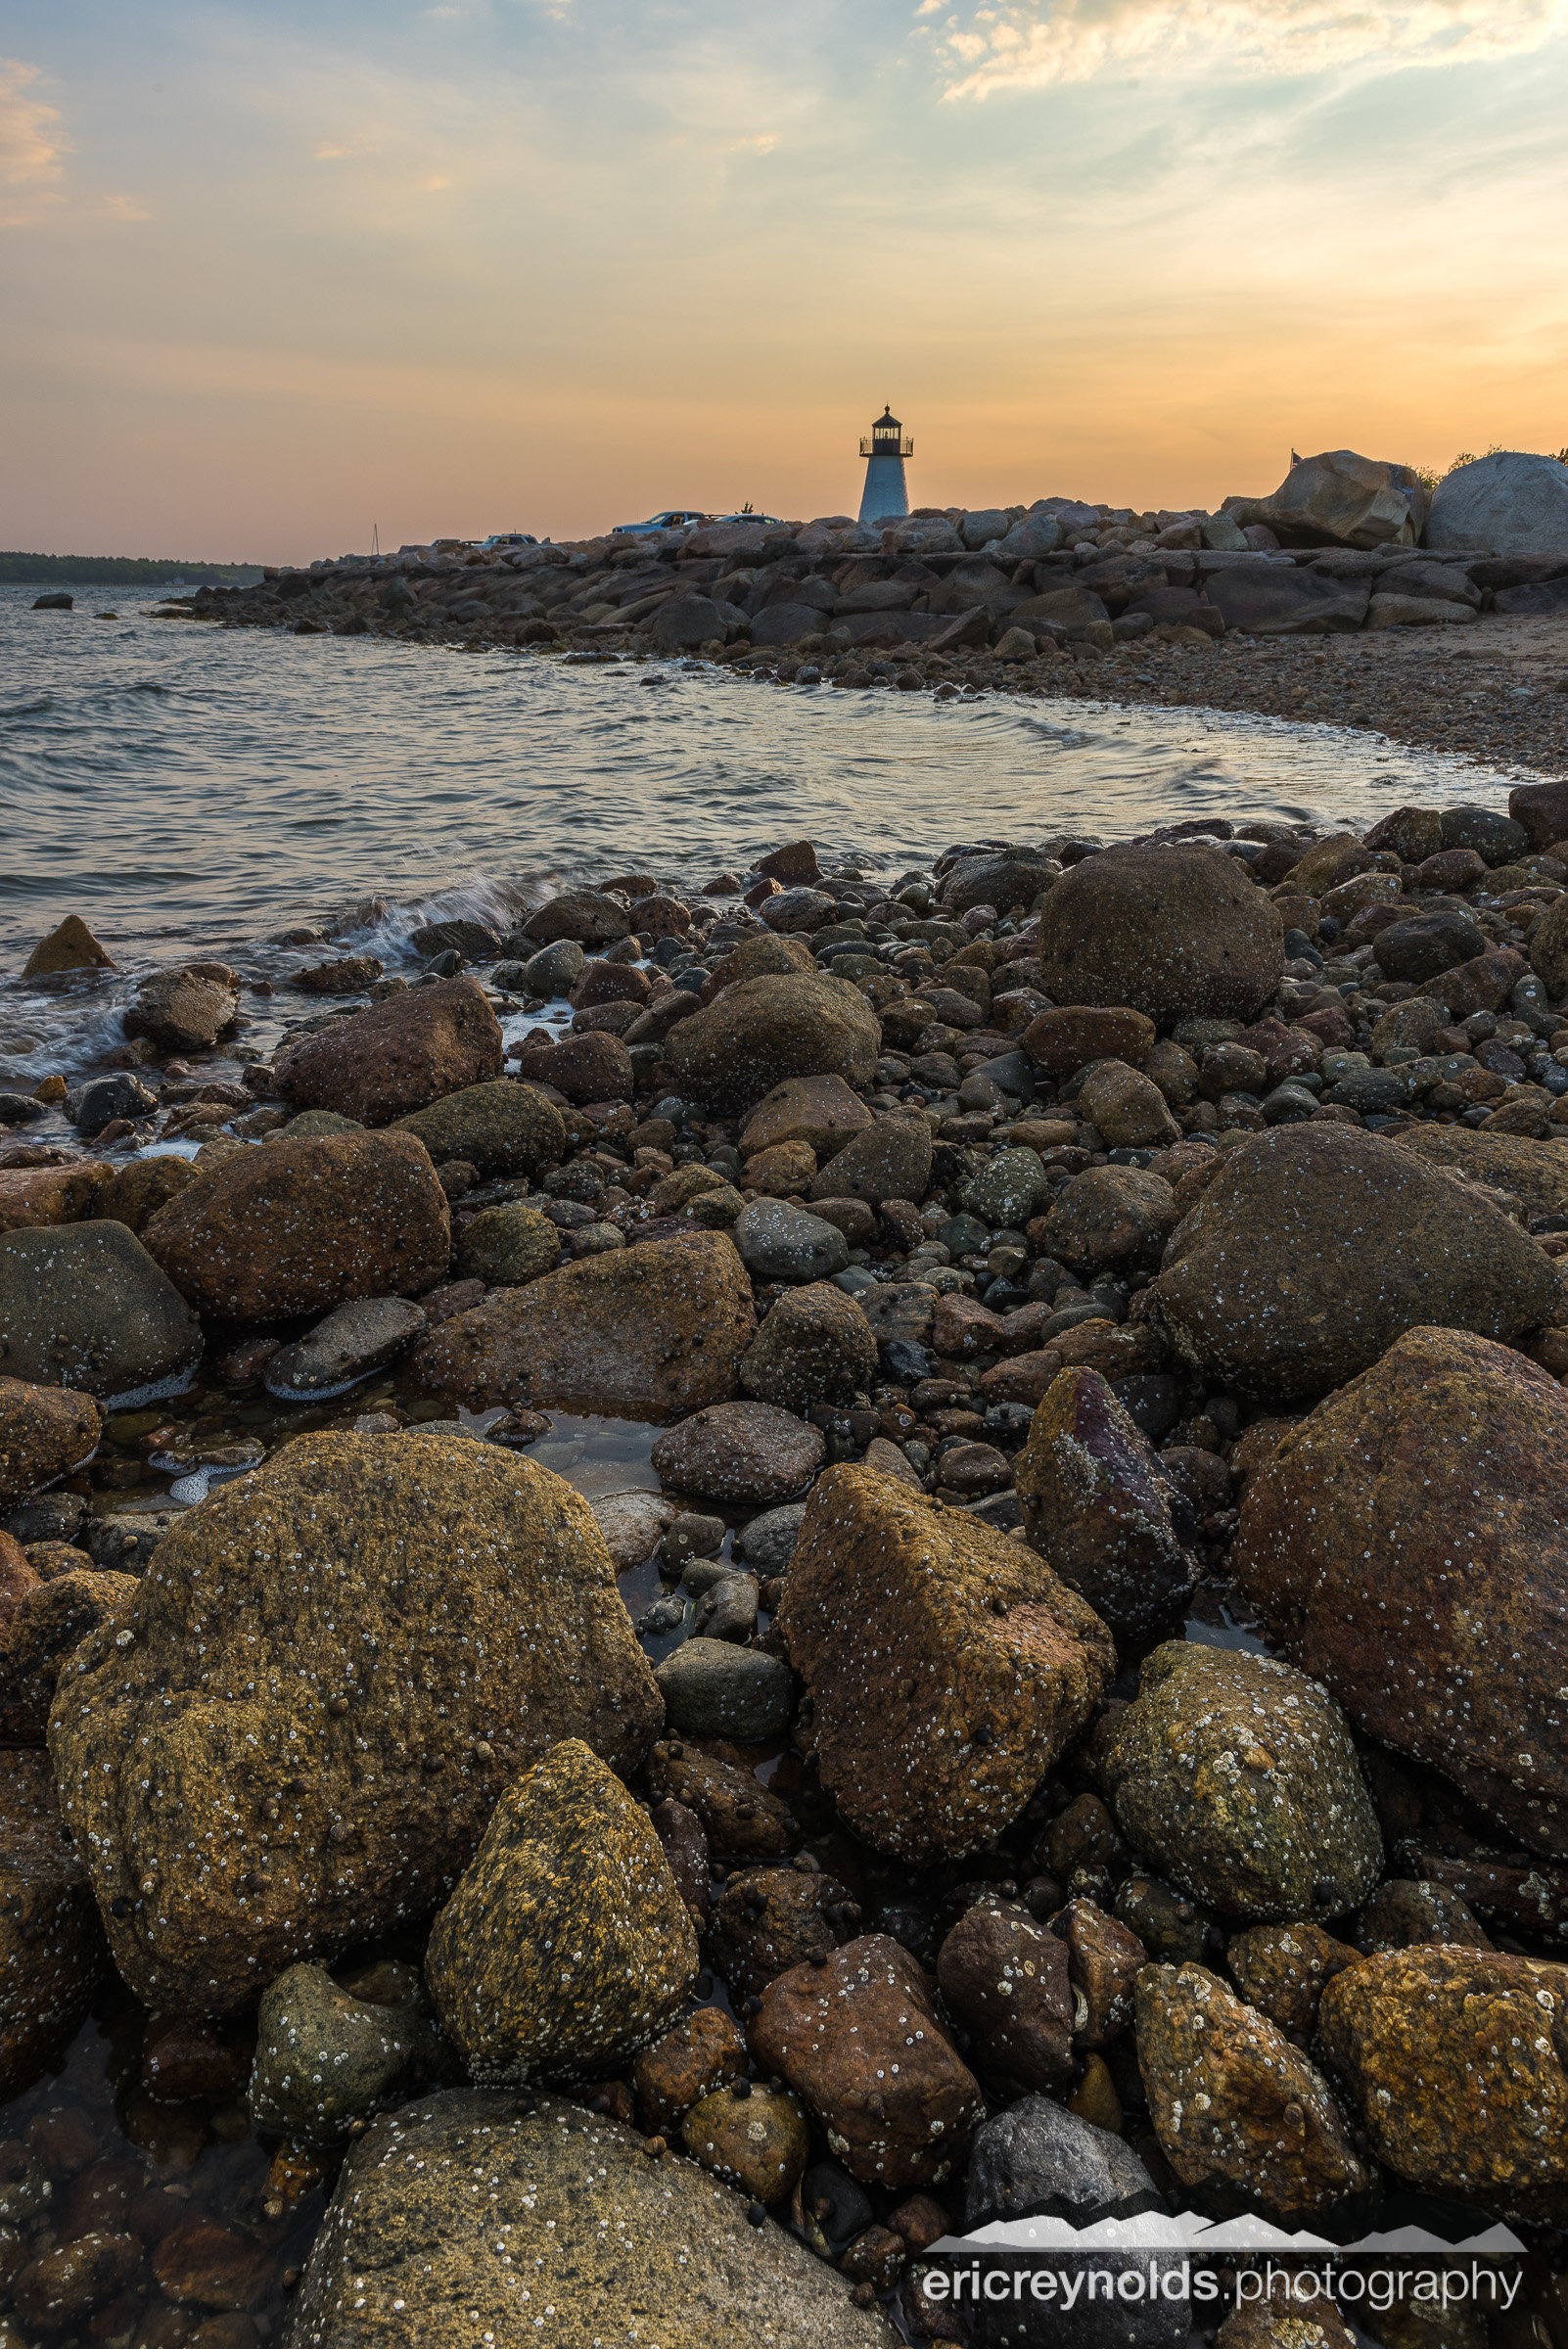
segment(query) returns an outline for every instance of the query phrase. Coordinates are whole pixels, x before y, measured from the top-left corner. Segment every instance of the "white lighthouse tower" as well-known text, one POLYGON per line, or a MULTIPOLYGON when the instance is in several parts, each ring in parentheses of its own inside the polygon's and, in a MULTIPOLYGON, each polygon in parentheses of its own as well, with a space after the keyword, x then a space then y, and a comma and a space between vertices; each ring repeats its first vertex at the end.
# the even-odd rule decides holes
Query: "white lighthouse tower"
POLYGON ((875 422, 870 436, 860 439, 860 455, 868 460, 858 518, 861 525, 905 517, 909 511, 904 460, 913 454, 913 440, 903 437, 901 425, 886 406, 883 416, 875 422))

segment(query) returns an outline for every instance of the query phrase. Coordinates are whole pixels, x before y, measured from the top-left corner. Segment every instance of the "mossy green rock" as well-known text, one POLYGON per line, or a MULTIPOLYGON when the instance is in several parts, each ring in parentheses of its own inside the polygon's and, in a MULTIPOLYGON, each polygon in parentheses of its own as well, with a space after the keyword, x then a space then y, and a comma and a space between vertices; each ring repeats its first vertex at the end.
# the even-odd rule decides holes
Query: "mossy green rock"
POLYGON ((255 2126, 327 2147, 346 2140, 353 2124, 383 2106, 418 2067, 429 2077, 441 2044, 430 2021, 419 1978, 412 1968, 389 1962, 374 1971, 388 1977, 384 1990, 402 1993, 393 1999, 354 1995, 360 1979, 341 1984, 322 1966, 306 1963, 290 1968, 268 1987, 261 2000, 248 2099, 255 2126))
POLYGON ((557 1107, 537 1088, 503 1079, 468 1087, 392 1122, 396 1128, 414 1133, 437 1163, 454 1159, 472 1164, 484 1175, 532 1174, 541 1166, 557 1163, 567 1155, 566 1128, 557 1107))
POLYGON ((477 2079, 491 2082, 602 2077, 664 2032, 678 2017, 697 1975, 700 1956, 690 1916, 646 1813, 584 1742, 567 1738, 503 1795, 475 1859, 433 1927, 425 1967, 441 2021, 477 2079))
POLYGON ((1320 1685, 1290 1666, 1262 1656, 1173 1640, 1156 1649, 1145 1664, 1139 1693, 1125 1715, 1106 1764, 1106 1781, 1123 1833, 1183 1890, 1227 1916, 1255 1921, 1322 1920, 1339 1915, 1365 1899, 1382 1870, 1382 1838, 1343 1715, 1320 1685))
POLYGON ((629 2127, 546 2096, 521 2107, 514 2092, 465 2090, 439 2094, 376 2121, 348 2153, 293 2308, 286 2349, 416 2349, 480 2340, 502 2349, 543 2342, 665 2343, 667 2349, 729 2349, 767 2342, 769 2349, 896 2349, 897 2337, 879 2310, 854 2307, 850 2282, 778 2225, 750 2226, 744 2197, 674 2153, 651 2159, 647 2142, 629 2127))
POLYGON ((459 1243, 458 1266, 462 1276, 480 1278, 493 1285, 520 1285, 555 1269, 561 1247, 558 1228, 542 1214, 514 1202, 484 1209, 465 1226, 459 1243))

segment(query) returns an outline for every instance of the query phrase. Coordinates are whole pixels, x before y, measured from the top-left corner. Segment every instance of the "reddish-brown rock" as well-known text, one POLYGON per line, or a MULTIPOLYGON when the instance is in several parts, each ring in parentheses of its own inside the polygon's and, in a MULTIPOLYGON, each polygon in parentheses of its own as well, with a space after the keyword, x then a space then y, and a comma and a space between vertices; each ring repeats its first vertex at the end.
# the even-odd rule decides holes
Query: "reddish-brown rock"
POLYGON ((1089 2051, 1103 2050, 1118 2039, 1134 2017, 1133 1992, 1137 1975, 1149 1958, 1139 1937, 1090 1900, 1077 1899, 1052 1923, 1052 1930, 1064 1939, 1069 1953, 1069 1976, 1074 1989, 1082 1994, 1086 2013, 1074 2030, 1078 2048, 1089 2051))
POLYGON ((80 916, 73 914, 65 917, 31 951, 22 973, 23 980, 82 969, 115 967, 113 959, 80 916))
POLYGON ((1477 1193, 1450 1180, 1407 1149, 1361 1129, 1312 1123, 1255 1135, 1233 1148, 1173 1237, 1153 1294, 1174 1344, 1212 1380, 1283 1400, 1320 1395, 1367 1367, 1406 1330, 1424 1323, 1443 1324, 1511 1341, 1554 1313, 1562 1293, 1558 1272, 1522 1230, 1477 1193))
POLYGON ((1067 1077, 1085 1064, 1113 1058, 1139 1068, 1155 1045, 1155 1022, 1142 1012, 1125 1007, 1097 1008, 1086 1006, 1048 1009, 1038 1013, 1024 1031, 1019 1042, 1032 1061, 1055 1077, 1067 1077))
POLYGON ((1374 1366, 1293 1427, 1248 1481, 1231 1564, 1242 1588, 1292 1659, 1333 1691, 1364 1733, 1437 1768, 1534 1852, 1568 1857, 1568 1558, 1562 1528, 1568 1466, 1568 1391, 1520 1354, 1454 1328, 1417 1328, 1405 1334, 1374 1366))
POLYGON ((421 1292, 444 1276, 450 1257, 449 1208, 426 1150, 411 1134, 346 1132, 292 1142, 286 1139, 232 1157, 177 1193, 145 1226, 142 1243, 183 1295, 208 1317, 239 1321, 273 1321, 323 1311, 355 1298, 421 1292))
POLYGON ((429 986, 418 986, 284 1047, 272 1065, 277 1091, 302 1106, 331 1109, 372 1127, 381 1127, 453 1093, 501 1076, 503 1052, 500 1029, 480 982, 466 974, 429 986))
POLYGON ((1283 931, 1276 909, 1236 861, 1208 847, 1130 845, 1106 851, 1070 868, 1051 890, 1040 914, 1040 954, 1044 990, 1059 1005, 1130 1007, 1165 1028, 1193 1015, 1251 1019, 1274 990, 1283 967, 1283 931))
POLYGON ((110 1612, 135 1595, 136 1577, 70 1564, 79 1553, 67 1552, 68 1570, 43 1580, 27 1566, 11 1570, 0 1592, 0 1736, 9 1745, 42 1745, 60 1672, 73 1651, 110 1612))
POLYGON ((849 980, 805 975, 769 976, 741 981, 671 1032, 666 1051, 675 1088, 721 1112, 745 1111, 787 1078, 835 1074, 859 1086, 869 1082, 881 1044, 880 1025, 865 998, 849 980))
POLYGON ((203 964, 155 972, 138 983, 121 1015, 124 1034, 129 1037, 147 1037, 160 1055, 210 1050, 239 1009, 238 983, 232 971, 222 964, 203 964))
POLYGON ((1294 2229, 1376 2185, 1376 2166, 1355 2152, 1346 2119, 1327 2082, 1266 2016, 1240 2001, 1204 1967, 1191 1964, 1146 1966, 1135 1988, 1138 2063, 1160 2150, 1200 2207, 1223 2216, 1252 2211, 1294 2229))
POLYGON ((1259 2008, 1296 2044, 1307 2047, 1316 2030, 1319 2004, 1325 1985, 1348 1966, 1361 1962, 1360 1953, 1314 1923, 1267 1924, 1230 1937, 1226 1950, 1226 1964, 1247 2003, 1259 2008))
POLYGON ((1082 1595, 1114 1630, 1146 1638, 1171 1622, 1190 1593, 1197 1574, 1195 1518, 1144 1438, 1099 1373, 1086 1367, 1060 1370, 1036 1411, 1026 1446, 1016 1460, 1017 1488, 1030 1542, 1059 1577, 1082 1595))
POLYGON ((1322 1993, 1319 2021, 1322 2057, 1358 2103, 1374 2151, 1397 2175, 1436 2195, 1479 2205, 1492 2213, 1560 2223, 1568 2192, 1568 1966, 1452 1944, 1383 1952, 1338 1973, 1322 1993))
POLYGON ((0 1508, 8 1508, 28 1494, 86 1462, 97 1447, 104 1419, 102 1407, 89 1396, 65 1388, 38 1385, 0 1375, 0 1508))
POLYGON ((0 1230, 71 1223, 96 1214, 114 1179, 114 1169, 102 1161, 74 1159, 54 1167, 0 1169, 0 1230))
POLYGON ((629 1050, 621 1037, 601 1028, 573 1035, 560 1042, 527 1047, 518 1054, 519 1074, 528 1082, 549 1085, 573 1102, 630 1100, 635 1086, 629 1050))
POLYGON ((813 1706, 809 1734, 822 1780, 856 1832, 877 1847, 916 1864, 972 1851, 1012 1821, 1061 1751, 1076 1739, 1116 1668, 1111 1637, 1100 1618, 1026 1546, 866 1467, 827 1469, 813 1488, 785 1585, 778 1622, 791 1665, 803 1676, 813 1706))
POLYGON ((712 2092, 746 2071, 746 2046, 737 2022, 717 2006, 701 2006, 636 2056, 631 2067, 638 2127, 648 2136, 670 2136, 686 2112, 712 2092))
POLYGON ((475 1308, 446 1321, 417 1348, 411 1364, 427 1385, 481 1407, 501 1402, 655 1420, 688 1413, 734 1396, 739 1362, 756 1333, 750 1282, 733 1244, 724 1234, 696 1230, 579 1260, 522 1287, 494 1292, 475 1308))
POLYGON ((808 1961, 814 1952, 828 1951, 852 1936, 861 1914, 841 1883, 822 1871, 804 1873, 790 1867, 755 1866, 732 1873, 717 1904, 708 1945, 712 1960, 724 1979, 734 2002, 759 1993, 779 1974, 808 1961))
POLYGON ((937 2017, 927 1977, 911 1956, 887 1935, 868 1935, 834 1953, 824 1966, 799 1966, 770 1983, 747 2033, 760 2067, 784 2079, 814 2112, 826 2131, 830 2149, 854 2177, 894 2188, 939 2184, 959 2162, 985 2111, 984 2098, 937 2017))
POLYGON ((1053 2089, 1073 2071, 1074 2002, 1067 1945, 1021 1907, 982 1903, 970 1908, 944 1940, 938 1958, 937 1979, 949 2010, 969 2036, 969 2054, 978 2072, 1009 2096, 1053 2089))
POLYGON ((705 1749, 698 1741, 689 1738, 662 1740, 654 1745, 648 1763, 649 1783, 659 1811, 685 1809, 696 1816, 713 1851, 724 1856, 779 1857, 791 1851, 800 1839, 799 1828, 787 1805, 747 1770, 705 1749))

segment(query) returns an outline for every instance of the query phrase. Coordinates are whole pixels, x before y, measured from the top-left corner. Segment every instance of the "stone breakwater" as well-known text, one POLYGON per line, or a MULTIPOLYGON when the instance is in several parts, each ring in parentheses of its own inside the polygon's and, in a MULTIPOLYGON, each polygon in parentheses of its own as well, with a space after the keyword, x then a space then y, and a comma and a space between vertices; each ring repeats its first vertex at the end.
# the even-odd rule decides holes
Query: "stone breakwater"
MULTIPOLYGON (((1362 834, 1215 821, 1106 849, 1085 837, 955 845, 931 870, 824 872, 805 840, 684 896, 634 873, 559 891, 506 938, 474 922, 430 931, 412 983, 301 940, 299 981, 319 998, 262 1061, 228 1056, 240 994, 222 962, 159 972, 131 1003, 122 1065, 64 1098, 72 1142, 28 1142, 45 1103, 6 1094, 0 1171, 0 2076, 14 2114, 1 2184, 17 2338, 420 2345, 463 2326, 499 2343, 652 2324, 692 2342, 862 2343, 952 2335, 922 2279, 938 2236, 1001 2218, 1187 2207, 1363 2233, 1388 2193, 1413 2192, 1518 2224, 1550 2264, 1568 2209, 1568 1667, 1561 1504, 1568 1456, 1568 784, 1538 783, 1491 810, 1404 806, 1362 834), (576 1491, 573 1429, 646 1430, 638 1480, 576 1491), (114 2018, 111 2068, 45 2076, 95 2005, 114 2018)), ((57 969, 96 951, 78 920, 40 949, 57 969)))
POLYGON ((735 524, 499 552, 408 553, 271 574, 254 589, 204 589, 165 611, 220 622, 484 648, 529 648, 574 659, 694 656, 771 680, 948 694, 979 689, 1130 702, 1191 703, 1352 725, 1554 772, 1568 763, 1568 553, 1487 554, 1370 542, 1364 512, 1314 511, 1299 528, 1313 542, 1282 546, 1269 525, 1220 516, 1145 514, 1049 499, 1034 508, 920 515, 884 530, 832 518, 800 526, 735 524))

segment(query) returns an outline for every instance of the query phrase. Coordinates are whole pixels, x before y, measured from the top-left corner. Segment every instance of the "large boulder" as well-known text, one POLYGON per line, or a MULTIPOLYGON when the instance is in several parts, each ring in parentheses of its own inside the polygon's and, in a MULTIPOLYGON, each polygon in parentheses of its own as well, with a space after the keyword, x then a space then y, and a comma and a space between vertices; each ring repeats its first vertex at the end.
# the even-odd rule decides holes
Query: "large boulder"
POLYGON ((628 1048, 620 1036, 603 1030, 591 1030, 566 1036, 557 1042, 529 1046, 518 1053, 520 1075, 534 1084, 548 1084, 574 1103, 630 1099, 634 1089, 634 1072, 628 1048))
POLYGON ((1455 469, 1442 480, 1433 494, 1426 526, 1426 545, 1434 550, 1465 554, 1562 555, 1568 552, 1568 467, 1558 457, 1501 450, 1455 469))
POLYGON ((1191 1593, 1199 1569, 1193 1551, 1197 1531, 1194 1513, 1100 1373, 1081 1366, 1059 1371, 1033 1416, 1027 1445, 1016 1461, 1016 1486, 1030 1542, 1063 1582, 1080 1593, 1116 1632, 1145 1638, 1170 1624, 1191 1593))
POLYGON ((930 1126, 923 1117, 897 1113, 881 1116, 829 1158, 808 1183, 807 1196, 814 1200, 855 1198, 877 1207, 894 1197, 917 1202, 925 1197, 931 1181, 933 1139, 930 1126))
POLYGON ((521 936, 543 942, 569 941, 584 947, 606 944, 630 934, 633 922, 625 902, 617 896, 593 890, 566 890, 548 898, 526 917, 521 936))
POLYGON ((1359 2106, 1373 2150, 1398 2176, 1430 2194, 1498 2214, 1559 2224, 1568 2194, 1568 1966, 1449 1943, 1385 1952, 1336 1975, 1322 1994, 1319 2043, 1324 2060, 1359 2106))
POLYGON ((1568 1562, 1561 1537, 1562 1494, 1568 1474, 1568 1391, 1522 1355, 1458 1329, 1415 1328, 1403 1335, 1376 1364, 1296 1425, 1248 1479, 1232 1557, 1233 1570, 1271 1632, 1298 1664, 1332 1690, 1365 1733, 1441 1771, 1528 1848, 1558 1858, 1568 1857, 1568 1752, 1561 1733, 1561 1685, 1568 1681, 1568 1562))
POLYGON ((877 1343, 859 1307, 831 1282, 816 1281, 776 1300, 740 1366, 740 1383, 747 1394, 792 1412, 825 1401, 846 1401, 870 1388, 877 1366, 877 1343))
POLYGON ((483 1407, 499 1402, 660 1420, 733 1397, 740 1359, 756 1333, 751 1282, 728 1235, 697 1230, 582 1259, 521 1287, 504 1290, 438 1326, 417 1349, 412 1367, 429 1386, 483 1407))
POLYGON ((1038 852, 1016 849, 960 855, 945 872, 943 888, 944 915, 959 916, 980 905, 992 905, 1000 912, 1027 907, 1060 878, 1060 868, 1056 860, 1038 852))
POLYGON ((1349 2125, 1329 2084, 1277 2027, 1199 1964, 1146 1966, 1137 1979, 1137 2057, 1158 2145, 1188 2198, 1215 2216, 1258 2214, 1294 2230, 1376 2188, 1377 2165, 1356 2151, 1349 2125))
MULTIPOLYGON (((740 1134, 739 1148, 744 1158, 785 1144, 805 1143, 818 1159, 827 1159, 873 1123, 870 1112, 840 1077, 830 1075, 790 1080, 773 1088, 751 1113, 740 1134)), ((728 959, 739 962, 745 950, 743 945, 728 959)), ((758 975, 749 970, 735 976, 758 975)))
POLYGON ((118 1223, 101 1221, 73 1225, 14 1230, 0 1235, 0 1370, 31 1385, 82 1389, 110 1405, 126 1405, 176 1392, 186 1384, 203 1350, 203 1329, 191 1306, 135 1236, 118 1223))
POLYGON ((1461 1178, 1517 1198, 1529 1219, 1568 1217, 1568 1152, 1557 1143, 1454 1126, 1426 1123, 1408 1128, 1400 1137, 1401 1143, 1430 1165, 1453 1170, 1461 1178))
POLYGON ((443 2026, 476 2082, 519 2084, 536 2075, 564 2082, 613 2073, 679 2018, 696 1976, 700 1959, 695 1929, 648 1816, 587 1743, 565 1739, 503 1793, 474 1860, 434 1923, 425 1970, 443 2026))
POLYGON ((1251 1020, 1275 990, 1284 965, 1283 933, 1277 909, 1234 861, 1211 847, 1130 846, 1106 851, 1074 866, 1053 889, 1041 913, 1040 953, 1044 990, 1059 1004, 1134 1008, 1166 1028, 1197 1015, 1251 1020))
POLYGON ((463 1438, 415 1434, 303 1436, 245 1481, 220 1488, 168 1531, 134 1597, 86 1640, 63 1674, 49 1730, 63 1809, 90 1873, 120 1971, 146 2004, 217 2014, 245 2004, 284 1967, 416 1922, 443 1900, 472 1857, 503 1788, 554 1743, 578 1736, 615 1769, 635 1769, 659 1727, 663 1705, 615 1586, 614 1568, 587 1504, 559 1479, 521 1456, 463 1438))
POLYGON ((481 984, 467 974, 428 986, 418 986, 285 1046, 272 1063, 277 1091, 302 1107, 330 1109, 376 1128, 502 1075, 503 1047, 499 1026, 481 984))
POLYGON ((567 1156, 566 1130, 558 1108, 533 1086, 497 1081, 466 1088, 393 1123, 395 1128, 413 1133, 436 1163, 454 1159, 473 1165, 483 1176, 531 1174, 567 1156))
POLYGON ((1364 1899, 1382 1872, 1382 1839, 1348 1728, 1338 1707, 1317 1683, 1277 1659, 1174 1639, 1157 1648, 1145 1664, 1137 1696, 1121 1717, 1102 1776, 1124 1834, 1174 1882, 1228 1917, 1265 1921, 1336 1917, 1364 1899))
POLYGON ((879 2310, 853 2306, 850 2281, 778 2224, 750 2225, 745 2197, 672 2151, 651 2158, 648 2141, 630 2127, 551 2096, 471 2089, 447 2091, 378 2120, 351 2148, 312 2248, 285 2334, 286 2349, 413 2349, 473 2339, 511 2349, 555 2335, 562 2342, 595 2337, 714 2349, 765 2340, 771 2349, 897 2349, 897 2338, 879 2310), (481 2167, 485 2190, 473 2189, 481 2167))
POLYGON ((146 1037, 161 1055, 210 1051, 239 1010, 238 983, 226 965, 205 964, 155 972, 137 984, 122 1013, 122 1025, 127 1037, 146 1037))
POLYGON ((108 1950, 82 1857, 65 1837, 48 1759, 41 1750, 0 1750, 0 2096, 17 2097, 62 2057, 111 1970, 108 1950))
POLYGON ((1314 1122, 1254 1136, 1232 1149, 1174 1236, 1153 1294, 1178 1352, 1218 1382, 1282 1400, 1320 1395, 1366 1368, 1407 1328, 1434 1322, 1511 1342, 1556 1311, 1562 1288, 1553 1264, 1496 1206, 1399 1145, 1359 1129, 1314 1122))
POLYGON ((868 1468, 840 1465, 819 1477, 806 1511, 777 1618, 788 1657, 813 1701, 809 1734, 823 1783, 853 1829, 872 1845, 914 1865, 966 1854, 985 1844, 1017 1817, 1056 1758, 1080 1733, 1117 1668, 1110 1635, 1097 1615, 1028 1547, 868 1468))
POLYGON ((870 1933, 827 1954, 825 1963, 797 1965, 767 1984, 747 2033, 750 2047, 761 2069, 781 2077, 807 2104, 826 2130, 830 2148, 856 2179, 899 2189, 940 2183, 962 2157, 970 2137, 985 2115, 985 2099, 938 2017, 930 1984, 919 1963, 892 1936, 870 1933))
POLYGON ((318 1313, 354 1298, 422 1292, 444 1276, 450 1260, 449 1209, 427 1151, 413 1135, 350 1132, 273 1144, 234 1156, 185 1187, 150 1220, 142 1235, 145 1248, 186 1298, 210 1319, 268 1322, 318 1313))
POLYGON ((1365 549, 1419 544, 1428 510, 1428 492, 1414 470, 1403 464, 1367 459, 1348 449, 1321 453, 1296 462, 1278 489, 1263 500, 1226 498, 1223 509, 1240 525, 1263 524, 1285 546, 1340 546, 1365 549))
POLYGON ((850 981, 802 974, 766 976, 738 982, 671 1032, 666 1051, 673 1085, 718 1111, 731 1113, 751 1108, 786 1078, 836 1075, 854 1086, 869 1083, 880 1048, 880 1025, 867 1000, 850 981))
POLYGON ((1322 573, 1279 564, 1240 562, 1216 574, 1208 582, 1208 599, 1222 617, 1225 627, 1256 636, 1293 636, 1350 632, 1361 627, 1369 606, 1366 581, 1333 577, 1322 573))
POLYGON ((98 1446, 104 1415, 98 1404, 88 1396, 61 1387, 32 1384, 18 1378, 0 1375, 0 1510, 8 1509, 23 1497, 85 1463, 98 1446))
POLYGON ((105 1213, 108 1195, 115 1183, 115 1173, 105 1161, 74 1159, 54 1166, 0 1169, 0 1231, 74 1223, 105 1213))

